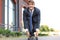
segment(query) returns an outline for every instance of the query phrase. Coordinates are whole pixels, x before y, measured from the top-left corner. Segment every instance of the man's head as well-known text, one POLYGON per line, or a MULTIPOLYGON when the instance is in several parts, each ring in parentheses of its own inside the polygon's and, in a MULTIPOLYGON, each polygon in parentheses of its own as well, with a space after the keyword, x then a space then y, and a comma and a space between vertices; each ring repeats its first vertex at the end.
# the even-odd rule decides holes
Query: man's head
POLYGON ((34 9, 35 4, 34 1, 29 1, 28 6, 30 10, 34 9))

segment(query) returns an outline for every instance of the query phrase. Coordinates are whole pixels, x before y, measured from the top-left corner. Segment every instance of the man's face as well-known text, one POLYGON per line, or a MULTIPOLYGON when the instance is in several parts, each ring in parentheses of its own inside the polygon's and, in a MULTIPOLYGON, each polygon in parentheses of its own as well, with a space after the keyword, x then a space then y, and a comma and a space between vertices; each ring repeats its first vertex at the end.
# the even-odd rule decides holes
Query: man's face
POLYGON ((29 8, 30 10, 34 9, 34 4, 33 3, 29 3, 29 8))

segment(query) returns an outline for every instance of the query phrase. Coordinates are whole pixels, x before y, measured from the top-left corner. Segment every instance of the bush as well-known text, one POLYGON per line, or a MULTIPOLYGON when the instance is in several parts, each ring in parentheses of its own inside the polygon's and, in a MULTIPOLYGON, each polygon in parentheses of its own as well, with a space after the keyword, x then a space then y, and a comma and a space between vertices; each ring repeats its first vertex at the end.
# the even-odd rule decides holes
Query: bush
POLYGON ((3 33, 3 29, 1 27, 0 29, 0 34, 2 34, 3 33))
POLYGON ((3 35, 7 37, 11 36, 10 35, 10 33, 11 31, 7 29, 8 30, 4 30, 2 34, 3 35))
POLYGON ((49 27, 46 25, 41 25, 40 30, 41 31, 49 32, 49 27))
POLYGON ((11 36, 15 37, 15 33, 17 32, 11 32, 10 35, 11 36))
POLYGON ((20 32, 11 32, 10 35, 14 37, 17 37, 22 35, 22 33, 20 32))
POLYGON ((8 30, 5 30, 1 28, 0 29, 0 34, 2 34, 2 35, 7 37, 11 36, 16 37, 17 35, 17 37, 22 35, 22 32, 11 32, 11 31, 7 29, 8 30))
POLYGON ((45 32, 54 31, 54 29, 53 28, 49 28, 49 26, 47 25, 41 25, 40 30, 41 32, 45 32))
POLYGON ((39 36, 48 36, 48 34, 41 34, 40 32, 39 36))
POLYGON ((23 34, 20 32, 16 32, 16 36, 21 36, 23 34))

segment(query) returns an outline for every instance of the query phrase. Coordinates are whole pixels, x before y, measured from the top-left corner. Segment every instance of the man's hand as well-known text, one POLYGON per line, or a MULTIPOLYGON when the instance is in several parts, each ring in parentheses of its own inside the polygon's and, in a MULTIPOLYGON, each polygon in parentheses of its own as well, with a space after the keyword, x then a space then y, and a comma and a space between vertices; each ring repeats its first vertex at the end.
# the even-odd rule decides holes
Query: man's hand
POLYGON ((36 29, 36 32, 34 32, 35 37, 38 37, 39 31, 39 29, 36 29))
POLYGON ((29 38, 30 36, 30 34, 28 30, 26 33, 29 38))
POLYGON ((38 32, 34 32, 35 37, 38 37, 38 32))
POLYGON ((24 30, 27 36, 29 37, 30 35, 29 31, 30 30, 26 29, 24 30))

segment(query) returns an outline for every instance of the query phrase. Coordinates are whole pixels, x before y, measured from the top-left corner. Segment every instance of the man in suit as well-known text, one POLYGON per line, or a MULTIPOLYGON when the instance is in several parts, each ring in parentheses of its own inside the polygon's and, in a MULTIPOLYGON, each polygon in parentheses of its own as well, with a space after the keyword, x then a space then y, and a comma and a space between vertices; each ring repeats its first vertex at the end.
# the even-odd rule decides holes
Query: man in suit
MULTIPOLYGON (((23 17, 24 27, 28 36, 28 37, 35 36, 36 38, 36 40, 38 40, 38 35, 40 22, 40 10, 39 9, 35 7, 35 5, 34 1, 29 1, 28 6, 29 4, 28 8, 26 8, 23 12, 23 17)), ((29 40, 29 38, 27 39, 29 40)))

